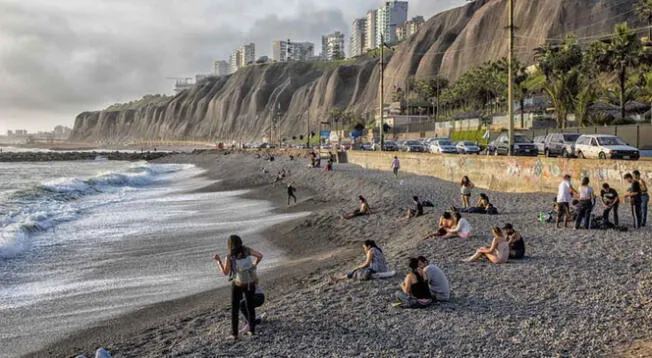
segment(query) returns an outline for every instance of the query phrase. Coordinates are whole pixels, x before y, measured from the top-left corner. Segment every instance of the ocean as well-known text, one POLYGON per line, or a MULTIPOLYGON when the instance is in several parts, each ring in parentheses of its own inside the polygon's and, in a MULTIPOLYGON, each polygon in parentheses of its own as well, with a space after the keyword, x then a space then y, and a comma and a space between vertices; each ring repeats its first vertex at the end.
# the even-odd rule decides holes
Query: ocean
POLYGON ((262 270, 278 265, 283 259, 282 253, 263 239, 260 232, 269 226, 307 214, 273 214, 271 203, 241 198, 243 192, 202 192, 197 190, 213 183, 201 176, 202 170, 192 165, 91 161, 41 163, 0 163, 0 342, 0 357, 12 357, 27 353, 99 322, 155 303, 191 295, 228 284, 227 280, 218 273, 212 255, 226 253, 226 238, 233 233, 240 234, 247 245, 254 247, 265 254, 262 270))

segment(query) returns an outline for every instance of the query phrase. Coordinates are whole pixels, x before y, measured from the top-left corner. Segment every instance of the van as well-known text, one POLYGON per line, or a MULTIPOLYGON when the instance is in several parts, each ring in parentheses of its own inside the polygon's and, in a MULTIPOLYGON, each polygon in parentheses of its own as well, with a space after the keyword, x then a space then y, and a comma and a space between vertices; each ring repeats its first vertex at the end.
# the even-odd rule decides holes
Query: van
POLYGON ((582 158, 616 159, 623 159, 638 160, 640 156, 640 152, 637 148, 630 146, 617 136, 609 135, 602 135, 596 134, 594 135, 583 135, 579 137, 575 143, 575 150, 577 157, 582 158))

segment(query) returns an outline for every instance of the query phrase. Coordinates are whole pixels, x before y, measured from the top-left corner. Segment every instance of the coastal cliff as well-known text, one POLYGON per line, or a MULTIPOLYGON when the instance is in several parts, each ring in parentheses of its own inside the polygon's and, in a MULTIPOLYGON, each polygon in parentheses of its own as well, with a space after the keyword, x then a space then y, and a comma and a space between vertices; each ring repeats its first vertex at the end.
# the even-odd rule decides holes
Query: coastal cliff
MULTIPOLYGON (((71 140, 76 141, 116 143, 138 140, 177 140, 214 138, 223 141, 242 141, 259 140, 269 132, 270 124, 274 117, 282 137, 298 136, 317 129, 320 122, 328 118, 329 111, 335 107, 359 113, 363 117, 372 118, 377 108, 380 77, 379 59, 363 57, 356 60, 338 62, 280 63, 250 66, 226 77, 207 79, 172 98, 163 97, 134 108, 80 113, 76 119, 71 140)), ((453 81, 469 68, 490 60, 495 60, 507 56, 506 25, 506 0, 478 0, 464 6, 441 13, 429 19, 419 32, 396 47, 396 52, 387 56, 385 79, 385 96, 389 101, 393 85, 404 86, 409 76, 428 77, 438 74, 453 81)), ((626 20, 635 22, 634 1, 612 0, 531 0, 515 2, 515 25, 518 29, 515 46, 516 56, 525 63, 531 62, 534 48, 551 39, 559 39, 570 33, 576 33, 580 39, 610 32, 615 24, 626 20)))

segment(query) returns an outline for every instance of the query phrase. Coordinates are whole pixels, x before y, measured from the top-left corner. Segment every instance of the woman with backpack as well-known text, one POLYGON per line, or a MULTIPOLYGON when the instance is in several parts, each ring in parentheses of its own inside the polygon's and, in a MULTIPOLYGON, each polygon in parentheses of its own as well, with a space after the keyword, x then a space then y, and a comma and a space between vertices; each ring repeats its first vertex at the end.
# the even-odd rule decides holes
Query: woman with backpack
POLYGON ((222 273, 229 276, 229 280, 232 281, 232 298, 231 302, 232 310, 232 334, 229 338, 236 340, 238 336, 239 313, 241 302, 244 296, 244 303, 246 307, 249 331, 246 333, 249 335, 255 335, 255 292, 258 281, 256 269, 263 257, 262 253, 244 246, 240 237, 236 235, 231 235, 228 240, 228 245, 229 253, 224 264, 219 255, 213 255, 222 273), (254 257, 255 261, 251 259, 254 257))

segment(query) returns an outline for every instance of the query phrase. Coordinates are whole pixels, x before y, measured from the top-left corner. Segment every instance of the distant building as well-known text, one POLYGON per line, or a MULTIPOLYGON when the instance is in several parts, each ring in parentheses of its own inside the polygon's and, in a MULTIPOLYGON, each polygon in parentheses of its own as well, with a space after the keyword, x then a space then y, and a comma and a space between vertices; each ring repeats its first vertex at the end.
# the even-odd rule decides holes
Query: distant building
POLYGON ((14 132, 12 130, 8 130, 7 132, 7 136, 10 137, 14 135, 14 132))
POLYGON ((345 57, 344 46, 344 34, 338 31, 333 33, 322 36, 322 50, 321 55, 322 59, 330 61, 343 58, 345 57))
POLYGON ((310 42, 274 41, 273 40, 272 60, 277 62, 298 61, 307 61, 314 56, 314 43, 310 42))
POLYGON ((398 27, 396 31, 397 41, 402 41, 410 37, 416 33, 422 27, 425 22, 424 18, 421 16, 417 16, 406 22, 398 27))
POLYGON ((245 67, 246 66, 254 63, 256 59, 255 50, 255 44, 253 43, 248 43, 250 44, 243 45, 240 49, 239 51, 241 67, 245 67))
POLYGON ((223 60, 219 60, 214 62, 214 69, 213 71, 214 75, 219 76, 225 76, 229 74, 230 74, 230 64, 223 60))
POLYGON ((377 40, 376 42, 377 34, 377 10, 370 10, 367 14, 365 36, 365 46, 363 50, 365 52, 377 48, 377 40))
POLYGON ((386 3, 377 10, 376 23, 377 28, 376 41, 379 46, 382 41, 381 37, 385 43, 393 44, 398 42, 397 35, 397 28, 402 25, 407 21, 408 7, 408 1, 399 1, 394 0, 385 2, 386 3))
POLYGON ((230 57, 230 73, 234 73, 238 71, 242 66, 241 60, 240 49, 236 49, 230 57))
POLYGON ((68 127, 57 125, 54 129, 52 133, 55 139, 64 139, 62 140, 68 139, 72 131, 72 129, 68 127))
POLYGON ((354 57, 359 56, 365 53, 366 38, 367 18, 358 18, 353 21, 352 28, 350 44, 350 57, 354 57))

